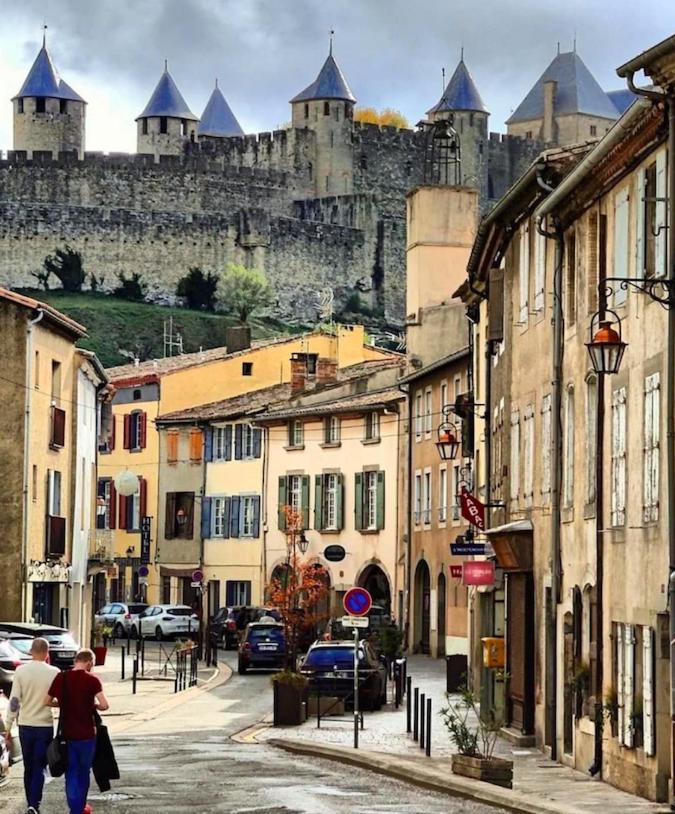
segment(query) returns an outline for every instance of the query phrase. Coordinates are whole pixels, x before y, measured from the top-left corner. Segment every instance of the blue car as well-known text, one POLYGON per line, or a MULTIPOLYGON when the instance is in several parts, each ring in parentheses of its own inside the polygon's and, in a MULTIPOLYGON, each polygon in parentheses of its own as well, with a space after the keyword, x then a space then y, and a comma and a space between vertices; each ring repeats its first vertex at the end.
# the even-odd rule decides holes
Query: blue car
POLYGON ((249 668, 259 668, 278 669, 284 667, 286 662, 286 646, 283 625, 275 622, 255 622, 247 625, 239 647, 238 666, 238 674, 245 674, 249 668))

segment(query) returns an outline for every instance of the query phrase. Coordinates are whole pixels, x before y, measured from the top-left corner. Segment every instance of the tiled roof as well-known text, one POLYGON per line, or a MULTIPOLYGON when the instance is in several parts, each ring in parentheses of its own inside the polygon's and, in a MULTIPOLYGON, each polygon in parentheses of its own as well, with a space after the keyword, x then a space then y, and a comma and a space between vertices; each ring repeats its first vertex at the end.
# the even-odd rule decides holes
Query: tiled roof
POLYGON ((198 121, 197 117, 192 113, 174 81, 166 67, 148 103, 142 113, 138 116, 136 120, 151 117, 170 117, 198 121))
POLYGON ((617 109, 618 113, 622 115, 638 97, 632 91, 627 88, 613 91, 608 91, 607 95, 617 109))
POLYGON ((291 386, 289 382, 281 385, 276 385, 207 404, 169 413, 160 416, 155 420, 159 424, 198 422, 229 419, 265 410, 278 404, 287 402, 291 395, 291 386))
POLYGON ((337 399, 330 399, 330 390, 326 391, 326 401, 314 403, 307 405, 299 404, 295 406, 278 410, 272 410, 256 417, 256 422, 272 422, 289 418, 305 416, 316 416, 345 413, 364 410, 371 410, 384 407, 395 402, 405 400, 405 395, 397 386, 356 395, 351 394, 337 399))
POLYGON ((428 111, 428 114, 446 111, 464 110, 471 111, 488 112, 474 81, 472 76, 463 59, 461 59, 442 95, 438 103, 428 111))
POLYGON ((221 137, 243 135, 244 132, 223 95, 216 82, 216 85, 202 114, 198 127, 198 135, 221 137))
POLYGON ((445 366, 466 358, 470 356, 470 348, 467 346, 456 351, 407 374, 400 378, 399 381, 402 384, 419 379, 445 366))
POLYGON ((552 80, 557 82, 554 105, 554 115, 558 116, 568 114, 579 113, 611 119, 618 118, 617 108, 600 86, 576 52, 566 52, 557 55, 543 73, 521 103, 507 121, 507 124, 543 119, 544 103, 544 82, 552 80))
POLYGON ((83 98, 78 94, 65 82, 61 79, 44 44, 43 44, 19 92, 14 98, 37 97, 48 97, 83 102, 83 98))
POLYGON ((339 99, 354 102, 356 101, 340 69, 330 53, 316 78, 308 87, 291 99, 291 103, 304 101, 328 99, 339 99))
POLYGON ((66 315, 54 308, 48 304, 7 289, 0 288, 0 298, 31 310, 40 310, 44 313, 46 318, 79 339, 87 335, 86 328, 66 315))

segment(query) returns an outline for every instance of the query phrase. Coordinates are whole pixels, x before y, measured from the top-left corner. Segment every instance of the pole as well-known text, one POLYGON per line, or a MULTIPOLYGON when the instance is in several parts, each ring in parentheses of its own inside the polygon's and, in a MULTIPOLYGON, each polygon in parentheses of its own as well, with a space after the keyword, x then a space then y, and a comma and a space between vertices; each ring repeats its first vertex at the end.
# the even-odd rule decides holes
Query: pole
MULTIPOLYGON (((675 285, 675 101, 671 97, 668 104, 668 228, 667 232, 668 250, 668 275, 670 298, 668 313, 667 352, 667 451, 666 456, 667 476, 668 528, 669 554, 669 585, 668 596, 669 618, 670 654, 671 769, 671 790, 673 786, 672 780, 675 776, 675 388, 673 378, 675 371, 675 303, 673 296, 675 285)), ((671 797, 671 810, 675 810, 675 798, 671 797)))
POLYGON ((354 628, 353 634, 354 636, 354 748, 358 749, 359 712, 359 692, 358 669, 358 651, 359 639, 358 628, 354 628))
POLYGON ((125 680, 125 648, 123 644, 120 649, 121 649, 121 680, 125 680))
POLYGON ((419 747, 424 750, 425 742, 425 706, 426 708, 425 699, 425 693, 422 693, 420 697, 420 714, 419 743, 419 747))
POLYGON ((412 679, 411 676, 406 676, 406 732, 410 733, 412 728, 411 723, 411 683, 412 679))
POLYGON ((426 756, 430 758, 431 752, 431 726, 432 704, 432 700, 429 698, 426 703, 427 703, 426 716, 427 714, 426 731, 426 756))
POLYGON ((138 661, 138 656, 134 655, 133 659, 132 676, 132 694, 136 695, 137 685, 138 661))
POLYGON ((419 688, 415 686, 414 691, 414 709, 413 732, 413 737, 416 742, 419 736, 419 688))

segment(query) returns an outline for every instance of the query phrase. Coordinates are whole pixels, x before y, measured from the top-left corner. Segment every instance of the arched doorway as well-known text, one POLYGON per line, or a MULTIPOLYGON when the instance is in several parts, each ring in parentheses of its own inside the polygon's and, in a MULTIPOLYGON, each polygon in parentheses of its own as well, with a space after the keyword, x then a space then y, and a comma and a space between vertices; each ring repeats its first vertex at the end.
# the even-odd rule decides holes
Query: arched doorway
POLYGON ((437 600, 438 598, 437 611, 437 626, 438 630, 437 655, 440 659, 445 656, 446 622, 446 578, 442 571, 438 577, 437 600))
POLYGON ((418 563, 415 574, 415 612, 414 649, 425 654, 430 654, 430 572, 427 563, 423 560, 418 563))
POLYGON ((371 564, 364 569, 358 580, 359 587, 365 588, 371 595, 373 600, 373 604, 378 605, 383 607, 387 613, 391 614, 391 593, 388 578, 382 569, 377 565, 371 564))

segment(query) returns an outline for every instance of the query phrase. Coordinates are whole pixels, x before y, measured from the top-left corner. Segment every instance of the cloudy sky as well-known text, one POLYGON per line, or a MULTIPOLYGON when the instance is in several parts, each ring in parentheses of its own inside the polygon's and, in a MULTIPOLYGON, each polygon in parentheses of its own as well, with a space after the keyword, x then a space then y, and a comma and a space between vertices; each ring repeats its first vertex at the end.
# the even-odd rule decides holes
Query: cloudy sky
POLYGON ((167 58, 172 75, 195 114, 201 114, 216 78, 246 132, 270 130, 290 119, 288 100, 313 80, 327 54, 329 30, 335 29, 334 53, 360 105, 399 108, 413 125, 441 94, 441 68, 453 71, 461 49, 491 114, 491 130, 503 130, 505 120, 555 54, 558 40, 563 50, 571 50, 576 31, 577 50, 605 90, 624 86, 614 73, 616 66, 675 31, 674 0, 570 0, 558 3, 522 0, 23 0, 0 0, 3 24, 0 30, 0 150, 11 148, 11 97, 17 92, 40 46, 43 20, 48 23, 48 46, 61 76, 87 100, 87 150, 134 151, 136 142, 134 119, 146 104, 167 58))

